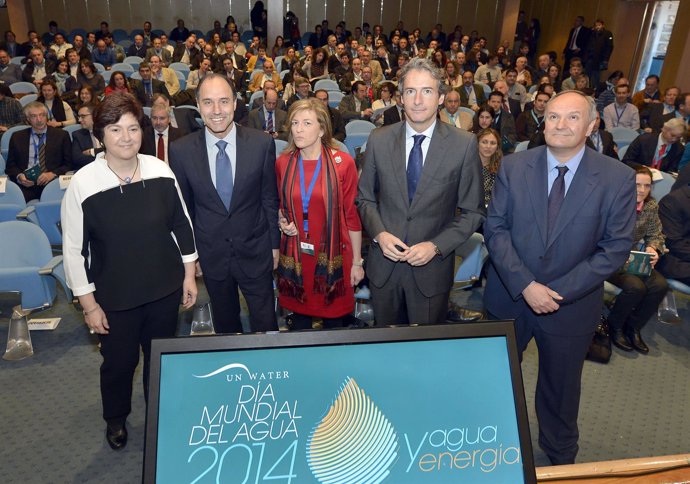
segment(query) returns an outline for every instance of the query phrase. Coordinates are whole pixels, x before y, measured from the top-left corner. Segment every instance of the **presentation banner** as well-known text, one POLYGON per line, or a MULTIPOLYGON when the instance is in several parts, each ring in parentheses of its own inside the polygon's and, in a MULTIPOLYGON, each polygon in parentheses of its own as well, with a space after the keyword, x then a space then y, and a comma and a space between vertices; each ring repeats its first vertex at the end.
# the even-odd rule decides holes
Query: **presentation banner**
POLYGON ((380 483, 526 483, 510 365, 505 336, 476 338, 167 354, 161 355, 155 475, 157 483, 380 483))

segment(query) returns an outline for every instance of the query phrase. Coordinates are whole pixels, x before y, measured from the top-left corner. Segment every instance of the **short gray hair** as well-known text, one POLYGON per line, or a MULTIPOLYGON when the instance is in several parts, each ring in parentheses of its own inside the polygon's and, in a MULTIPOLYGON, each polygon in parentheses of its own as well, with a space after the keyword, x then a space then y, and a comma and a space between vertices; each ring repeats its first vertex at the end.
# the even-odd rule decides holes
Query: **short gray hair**
POLYGON ((438 83, 438 89, 440 94, 445 94, 446 88, 443 71, 435 66, 429 59, 423 58, 415 57, 402 67, 399 78, 400 92, 404 91, 404 83, 407 76, 411 71, 427 71, 438 83))
POLYGON ((687 126, 685 122, 682 118, 671 118, 664 123, 663 127, 668 128, 666 129, 676 130, 680 129, 687 130, 687 126))
POLYGON ((546 108, 547 113, 550 105, 558 98, 568 94, 576 94, 580 96, 585 99, 588 105, 588 122, 592 122, 596 120, 598 113, 595 102, 593 98, 579 91, 575 90, 566 90, 560 92, 552 97, 547 103, 546 108))
POLYGON ((46 114, 47 115, 48 114, 48 110, 47 106, 43 103, 38 101, 32 101, 23 107, 23 114, 28 117, 28 114, 29 110, 36 109, 42 109, 46 114))

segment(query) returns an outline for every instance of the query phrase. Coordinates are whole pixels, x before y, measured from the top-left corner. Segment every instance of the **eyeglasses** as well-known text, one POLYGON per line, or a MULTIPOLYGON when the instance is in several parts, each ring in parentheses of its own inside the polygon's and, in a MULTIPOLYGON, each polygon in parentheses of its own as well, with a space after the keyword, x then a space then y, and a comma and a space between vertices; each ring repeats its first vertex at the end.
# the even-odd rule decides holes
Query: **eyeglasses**
POLYGON ((92 115, 93 114, 88 113, 86 114, 78 114, 77 118, 79 119, 83 119, 88 117, 92 115))

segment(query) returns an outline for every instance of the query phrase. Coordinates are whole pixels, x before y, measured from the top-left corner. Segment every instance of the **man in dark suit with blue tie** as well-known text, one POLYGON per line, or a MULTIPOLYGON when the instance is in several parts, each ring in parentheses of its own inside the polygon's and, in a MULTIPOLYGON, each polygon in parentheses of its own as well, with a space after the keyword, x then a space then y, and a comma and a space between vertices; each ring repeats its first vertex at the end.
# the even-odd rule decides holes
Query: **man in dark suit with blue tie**
POLYGON ((406 323, 432 324, 444 322, 447 316, 449 293, 453 278, 455 249, 471 236, 483 221, 485 212, 479 158, 476 138, 469 133, 437 120, 438 107, 443 103, 443 74, 427 59, 415 58, 402 68, 400 79, 403 105, 405 110, 405 121, 376 129, 370 133, 358 189, 357 203, 364 228, 375 243, 368 254, 367 267, 376 321, 379 325, 406 323))
POLYGON ((512 155, 504 159, 497 177, 484 229, 485 238, 491 259, 485 293, 485 307, 493 318, 514 319, 520 355, 534 337, 539 353, 539 373, 535 402, 539 425, 539 444, 554 465, 574 463, 578 448, 578 416, 581 374, 586 353, 600 317, 604 280, 624 264, 633 244, 636 200, 634 172, 623 164, 584 146, 596 120, 596 107, 592 99, 576 91, 565 91, 550 100, 546 108, 544 133, 547 145, 512 155))
POLYGON ((234 123, 234 108, 237 97, 229 78, 216 74, 208 74, 200 82, 195 95, 206 129, 188 135, 172 143, 169 148, 170 165, 176 176, 194 226, 195 236, 205 283, 211 300, 216 331, 224 333, 242 332, 238 286, 248 303, 252 331, 264 331, 277 330, 274 306, 272 271, 277 266, 280 235, 278 228, 278 197, 275 172, 275 146, 272 138, 261 131, 243 127, 234 123))

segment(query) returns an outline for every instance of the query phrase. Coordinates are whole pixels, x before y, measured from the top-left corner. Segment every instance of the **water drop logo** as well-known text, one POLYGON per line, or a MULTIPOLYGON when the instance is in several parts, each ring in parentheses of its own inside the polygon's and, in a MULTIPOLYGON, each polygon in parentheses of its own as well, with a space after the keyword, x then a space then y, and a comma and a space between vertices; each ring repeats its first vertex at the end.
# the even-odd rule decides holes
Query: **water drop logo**
POLYGON ((385 416, 357 384, 354 379, 348 377, 327 414, 312 432, 307 442, 307 460, 312 474, 322 484, 336 483, 341 484, 373 484, 382 482, 390 473, 390 469, 398 456, 398 442, 395 430, 385 416))

